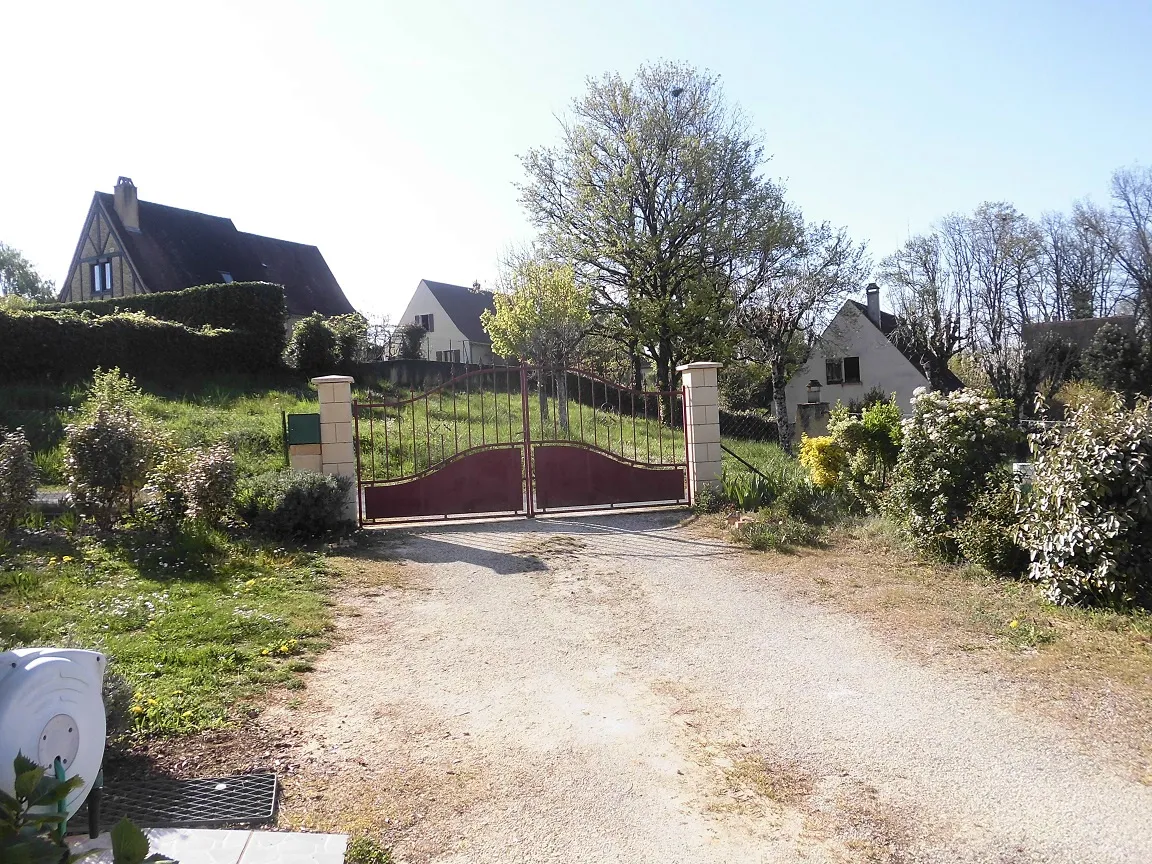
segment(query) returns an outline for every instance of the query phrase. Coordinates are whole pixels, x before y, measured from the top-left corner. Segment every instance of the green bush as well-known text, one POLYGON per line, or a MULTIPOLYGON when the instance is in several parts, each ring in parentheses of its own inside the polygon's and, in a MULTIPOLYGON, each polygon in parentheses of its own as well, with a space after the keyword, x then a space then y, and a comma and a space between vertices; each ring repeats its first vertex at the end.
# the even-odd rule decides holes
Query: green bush
POLYGON ((272 537, 306 540, 320 539, 347 529, 353 524, 343 513, 352 485, 351 478, 304 472, 285 470, 259 475, 245 482, 237 494, 238 513, 254 530, 272 537))
POLYGON ((840 472, 840 480, 856 505, 867 512, 875 513, 879 510, 881 498, 887 489, 901 449, 903 435, 902 424, 903 416, 894 394, 888 401, 869 401, 863 408, 860 418, 851 417, 848 409, 839 404, 832 410, 829 422, 829 433, 844 454, 844 463, 840 472))
POLYGON ((1141 401, 1129 411, 1117 395, 1109 404, 1087 403, 1072 411, 1066 424, 1039 435, 1033 479, 1021 524, 1021 541, 1031 554, 1030 577, 1043 584, 1050 599, 1059 603, 1082 603, 1123 607, 1131 604, 1152 605, 1152 403, 1141 401))
MULTIPOLYGON (((286 313, 283 288, 278 285, 257 282, 237 283, 206 285, 173 292, 162 292, 68 304, 40 304, 37 309, 53 311, 65 309, 97 316, 107 316, 122 312, 142 313, 152 318, 178 323, 194 330, 205 327, 232 331, 243 335, 234 347, 242 356, 243 367, 238 364, 235 368, 251 371, 263 371, 278 368, 284 348, 286 335, 285 326, 286 313)), ((125 357, 117 361, 126 368, 131 364, 125 357)))
POLYGON ((20 428, 10 432, 0 431, 0 533, 10 531, 28 511, 37 489, 37 471, 27 439, 20 428))
POLYGON ((986 486, 976 499, 969 514, 960 524, 955 533, 959 551, 966 560, 979 565, 996 576, 1014 577, 1022 575, 1028 567, 1028 554, 1016 540, 1020 517, 1017 511, 1017 496, 1012 472, 1007 468, 1000 468, 988 476, 986 486))
POLYGON ((315 313, 298 321, 294 327, 285 352, 285 359, 288 365, 310 376, 314 376, 334 373, 340 365, 341 360, 337 335, 328 325, 323 316, 315 313))
POLYGON ((1101 326, 1084 352, 1081 361, 1081 373, 1087 381, 1103 389, 1130 395, 1142 385, 1142 359, 1139 344, 1134 335, 1115 324, 1109 323, 1101 326))
POLYGON ((45 485, 62 485, 65 481, 63 448, 58 445, 49 449, 36 452, 33 456, 40 482, 45 485))
POLYGON ((341 369, 347 371, 354 364, 368 358, 368 322, 361 314, 355 313, 330 317, 325 322, 336 338, 338 363, 341 369))
POLYGON ((919 550, 946 560, 956 560, 959 551, 954 533, 971 509, 991 473, 1006 462, 1017 435, 1012 425, 1013 408, 1007 400, 989 398, 967 389, 948 394, 928 392, 919 387, 914 396, 914 414, 904 422, 902 445, 893 474, 893 484, 884 499, 884 508, 919 550))
POLYGON ((250 336, 243 332, 211 329, 196 330, 177 323, 150 318, 140 313, 123 312, 101 316, 69 309, 46 311, 35 308, 28 311, 0 312, 0 369, 5 381, 63 380, 85 376, 95 368, 116 366, 141 377, 174 377, 249 370, 253 368, 250 336))
POLYGON ((143 487, 151 464, 166 445, 161 435, 147 427, 140 419, 141 392, 133 379, 115 368, 106 372, 97 368, 79 411, 78 422, 65 428, 65 474, 73 502, 80 514, 93 519, 101 529, 110 529, 119 510, 133 510, 135 495, 143 487))

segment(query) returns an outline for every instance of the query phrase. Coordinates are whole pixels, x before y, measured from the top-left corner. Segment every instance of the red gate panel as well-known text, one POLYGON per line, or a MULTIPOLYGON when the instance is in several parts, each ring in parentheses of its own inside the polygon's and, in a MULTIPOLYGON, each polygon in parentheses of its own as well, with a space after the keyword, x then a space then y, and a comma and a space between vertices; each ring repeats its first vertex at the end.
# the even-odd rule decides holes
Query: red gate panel
POLYGON ((685 470, 683 466, 656 467, 618 460, 600 451, 579 445, 533 445, 533 474, 537 507, 542 510, 555 508, 653 502, 685 501, 685 470))
POLYGON ((419 516, 517 512, 523 509, 523 446, 479 450, 464 454, 424 474, 409 480, 383 485, 362 485, 363 503, 363 519, 370 520, 419 516))

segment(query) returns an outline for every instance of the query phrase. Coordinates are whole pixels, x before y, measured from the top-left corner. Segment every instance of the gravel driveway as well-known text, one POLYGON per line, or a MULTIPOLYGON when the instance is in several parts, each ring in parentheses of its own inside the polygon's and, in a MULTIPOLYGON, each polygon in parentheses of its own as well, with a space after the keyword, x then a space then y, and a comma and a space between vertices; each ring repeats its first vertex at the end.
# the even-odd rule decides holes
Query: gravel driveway
MULTIPOLYGON (((353 598, 359 615, 341 619, 346 638, 317 664, 303 708, 292 715, 308 742, 305 754, 356 795, 386 832, 399 861, 566 862, 1152 862, 1152 789, 1126 779, 1118 767, 1094 761, 1049 722, 1023 715, 988 687, 900 656, 850 617, 787 599, 739 551, 676 526, 680 512, 417 528, 388 543, 393 575, 353 598)), ((306 820, 309 806, 323 809, 324 792, 290 805, 306 820)))

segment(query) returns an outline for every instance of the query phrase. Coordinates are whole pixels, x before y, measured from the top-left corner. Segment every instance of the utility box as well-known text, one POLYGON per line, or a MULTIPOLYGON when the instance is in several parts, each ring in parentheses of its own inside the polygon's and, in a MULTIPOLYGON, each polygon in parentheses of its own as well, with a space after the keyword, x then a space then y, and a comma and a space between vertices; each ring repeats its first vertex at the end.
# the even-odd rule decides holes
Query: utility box
POLYGON ((287 414, 287 438, 289 446, 296 445, 317 445, 321 443, 321 421, 319 412, 309 414, 287 414))

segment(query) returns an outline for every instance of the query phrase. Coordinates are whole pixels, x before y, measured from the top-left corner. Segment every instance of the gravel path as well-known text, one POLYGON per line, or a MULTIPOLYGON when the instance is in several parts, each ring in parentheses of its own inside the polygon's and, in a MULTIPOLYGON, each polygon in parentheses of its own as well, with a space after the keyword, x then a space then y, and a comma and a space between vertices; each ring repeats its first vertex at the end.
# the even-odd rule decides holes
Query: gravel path
POLYGON ((852 618, 786 599, 767 577, 741 565, 745 554, 675 526, 680 514, 656 513, 420 529, 401 535, 388 552, 405 560, 402 577, 355 600, 360 616, 343 619, 348 638, 320 660, 298 719, 313 760, 374 790, 373 806, 389 820, 399 861, 583 862, 1152 862, 1152 790, 1123 778, 1120 769, 1094 761, 1048 722, 1022 715, 990 687, 902 658, 852 618))

